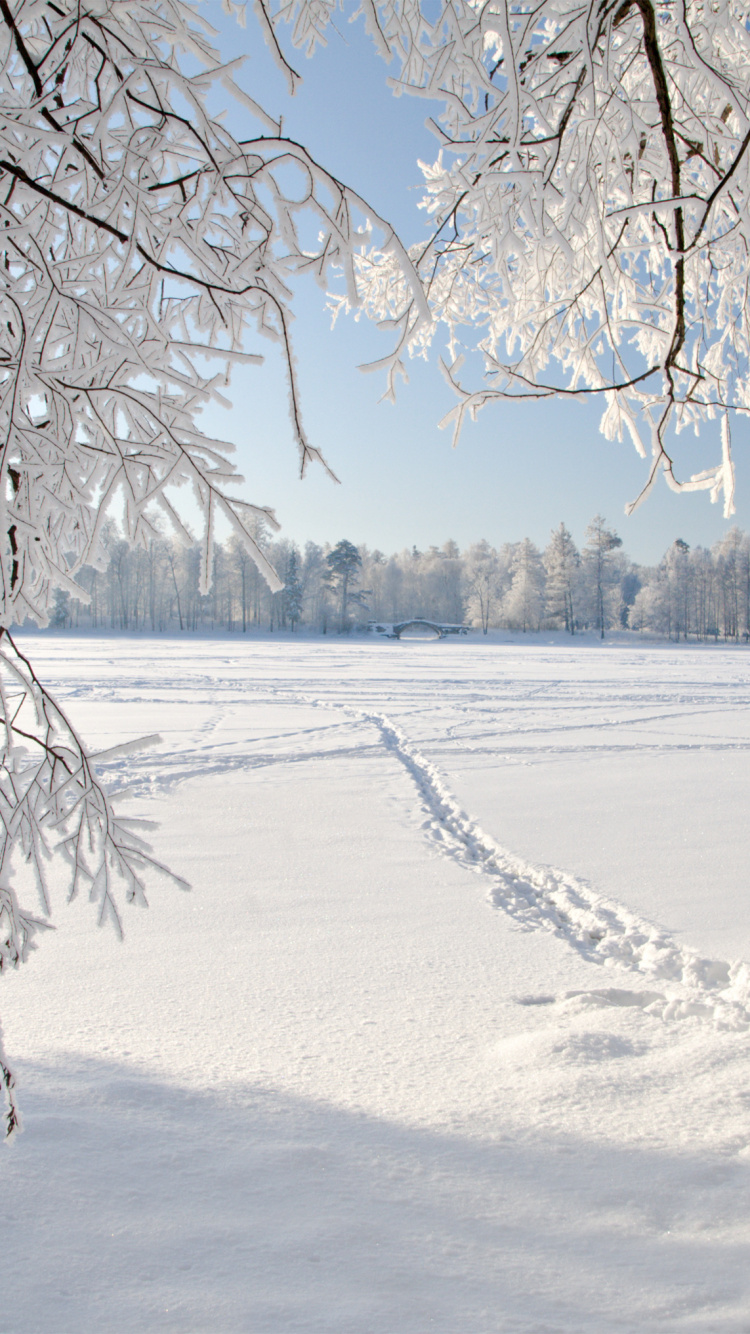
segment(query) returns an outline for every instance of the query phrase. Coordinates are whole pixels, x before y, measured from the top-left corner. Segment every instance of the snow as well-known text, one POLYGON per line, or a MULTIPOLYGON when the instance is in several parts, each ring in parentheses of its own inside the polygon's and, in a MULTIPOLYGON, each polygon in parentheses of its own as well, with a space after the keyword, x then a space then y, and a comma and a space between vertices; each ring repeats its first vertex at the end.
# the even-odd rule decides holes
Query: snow
POLYGON ((744 650, 493 638, 418 643, 303 639, 23 636, 40 672, 97 751, 158 731, 162 744, 100 763, 109 786, 130 788, 121 810, 157 820, 156 853, 193 884, 192 893, 155 883, 148 908, 127 913, 125 942, 96 929, 85 901, 64 908, 26 967, 3 981, 3 1024, 19 1083, 26 1132, 3 1153, 5 1273, 20 1276, 7 1290, 0 1334, 159 1330, 229 1334, 534 1334, 750 1330, 748 1067, 750 937, 744 823, 749 761, 750 660, 744 650))

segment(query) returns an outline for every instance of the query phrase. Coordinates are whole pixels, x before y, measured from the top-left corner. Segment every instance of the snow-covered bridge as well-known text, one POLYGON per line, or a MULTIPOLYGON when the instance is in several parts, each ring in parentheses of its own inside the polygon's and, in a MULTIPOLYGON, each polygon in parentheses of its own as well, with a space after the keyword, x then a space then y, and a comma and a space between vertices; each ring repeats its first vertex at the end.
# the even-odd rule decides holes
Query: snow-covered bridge
POLYGON ((414 618, 395 623, 370 621, 367 628, 369 632, 378 634, 384 637, 400 639, 404 633, 413 630, 422 630, 431 631, 438 639, 454 634, 467 634, 469 627, 461 624, 442 623, 422 618, 414 618))

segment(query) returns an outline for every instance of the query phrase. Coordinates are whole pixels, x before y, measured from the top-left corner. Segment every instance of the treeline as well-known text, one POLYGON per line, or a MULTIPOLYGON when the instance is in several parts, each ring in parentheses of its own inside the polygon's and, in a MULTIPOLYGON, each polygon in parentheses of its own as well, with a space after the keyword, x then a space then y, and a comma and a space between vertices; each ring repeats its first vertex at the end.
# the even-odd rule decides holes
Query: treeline
POLYGON ((286 584, 282 592, 271 593, 242 545, 233 539, 215 548, 211 593, 200 594, 200 548, 158 539, 132 550, 111 525, 106 534, 106 561, 101 569, 85 568, 79 576, 83 598, 56 591, 51 622, 55 627, 159 631, 304 629, 324 634, 346 632, 370 620, 396 622, 413 617, 472 625, 485 632, 494 627, 525 631, 559 628, 571 633, 628 628, 677 640, 686 638, 745 641, 750 637, 750 537, 735 527, 710 550, 675 541, 656 568, 635 565, 625 555, 619 535, 598 515, 591 523, 580 551, 564 524, 555 529, 544 551, 528 540, 496 547, 483 540, 462 551, 451 541, 423 552, 413 548, 390 556, 344 540, 333 546, 275 540, 261 529, 257 536, 286 584))

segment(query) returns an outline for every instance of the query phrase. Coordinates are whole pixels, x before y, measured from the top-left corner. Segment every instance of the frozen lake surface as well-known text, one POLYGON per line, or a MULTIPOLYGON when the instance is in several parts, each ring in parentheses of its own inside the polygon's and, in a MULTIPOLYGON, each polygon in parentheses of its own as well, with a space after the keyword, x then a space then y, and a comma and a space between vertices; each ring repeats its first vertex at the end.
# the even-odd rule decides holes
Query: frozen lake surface
POLYGON ((154 883, 150 909, 127 912, 125 944, 95 927, 88 903, 65 906, 25 968, 3 980, 2 1011, 7 1049, 16 1066, 26 1131, 3 1155, 6 1280, 0 1334, 154 1331, 217 1334, 741 1334, 750 1331, 750 930, 746 804, 750 771, 750 657, 746 649, 503 640, 396 643, 353 640, 23 636, 22 645, 94 750, 158 730, 162 744, 101 766, 108 788, 128 788, 120 809, 156 820, 155 852, 193 885, 191 894, 154 883))

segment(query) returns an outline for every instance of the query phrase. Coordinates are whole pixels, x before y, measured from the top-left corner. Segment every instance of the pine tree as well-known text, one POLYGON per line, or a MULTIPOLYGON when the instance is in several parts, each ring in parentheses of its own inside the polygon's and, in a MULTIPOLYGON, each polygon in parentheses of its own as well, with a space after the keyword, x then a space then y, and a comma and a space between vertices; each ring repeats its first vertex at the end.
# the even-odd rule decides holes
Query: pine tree
POLYGON ((362 560, 358 548, 343 538, 327 555, 326 560, 329 571, 329 584, 339 592, 340 605, 339 629, 342 634, 348 627, 347 611, 349 603, 353 597, 352 588, 362 564, 362 560))
POLYGON ((285 613, 293 632, 302 617, 303 597, 303 591, 299 571, 299 556, 296 546, 291 546, 285 572, 285 587, 282 595, 284 603, 285 613))

